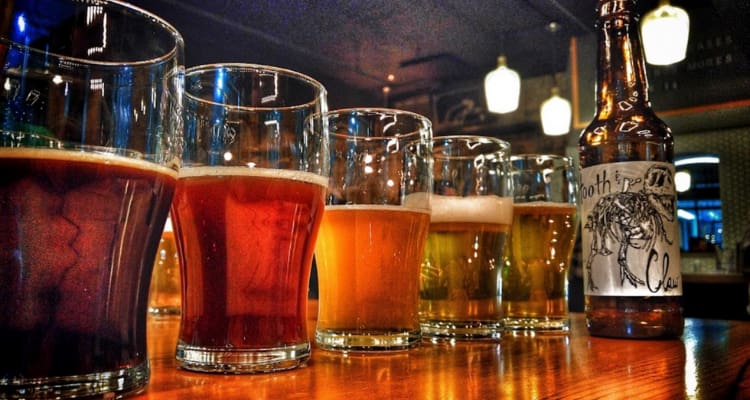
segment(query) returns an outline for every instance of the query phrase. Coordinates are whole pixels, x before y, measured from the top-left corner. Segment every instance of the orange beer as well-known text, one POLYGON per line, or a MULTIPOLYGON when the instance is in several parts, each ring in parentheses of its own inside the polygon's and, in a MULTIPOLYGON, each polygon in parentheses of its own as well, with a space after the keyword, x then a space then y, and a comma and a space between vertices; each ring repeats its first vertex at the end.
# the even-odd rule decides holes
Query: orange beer
POLYGON ((520 327, 527 323, 548 324, 550 329, 558 329, 554 325, 558 323, 564 324, 563 329, 567 329, 568 313, 567 287, 569 269, 577 232, 577 209, 573 203, 536 202, 516 203, 513 208, 514 214, 509 250, 503 272, 503 282, 502 303, 507 327, 512 328, 516 325, 520 327))
POLYGON ((319 310, 316 335, 324 334, 335 336, 337 332, 375 336, 392 332, 419 332, 419 321, 417 312, 419 267, 429 226, 430 215, 427 209, 382 205, 333 205, 326 207, 316 246, 316 261, 318 268, 320 302, 327 305, 319 310))
POLYGON ((474 335, 483 335, 481 326, 501 328, 502 322, 502 311, 500 305, 501 264, 513 216, 513 203, 511 197, 487 196, 472 196, 466 197, 433 195, 430 229, 425 250, 420 280, 420 317, 424 330, 439 330, 450 325, 454 330, 460 325, 463 333, 474 335))
POLYGON ((161 238, 154 263, 149 292, 148 309, 151 314, 156 315, 171 315, 180 313, 181 303, 181 282, 179 266, 179 259, 176 242, 171 222, 171 218, 168 218, 161 238))

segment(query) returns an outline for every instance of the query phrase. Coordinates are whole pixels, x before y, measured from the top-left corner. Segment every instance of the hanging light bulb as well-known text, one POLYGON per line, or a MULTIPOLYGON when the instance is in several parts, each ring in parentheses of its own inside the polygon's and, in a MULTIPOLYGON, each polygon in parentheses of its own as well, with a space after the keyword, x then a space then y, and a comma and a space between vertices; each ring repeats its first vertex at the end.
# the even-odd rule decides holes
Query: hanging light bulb
POLYGON ((691 186, 691 176, 689 172, 685 171, 679 171, 675 173, 675 187, 678 193, 682 193, 690 190, 691 186))
POLYGON ((517 110, 519 101, 521 80, 519 74, 506 66, 506 57, 502 55, 498 57, 498 67, 486 75, 484 83, 485 87, 485 93, 487 104, 487 108, 490 112, 501 113, 507 113, 517 110))
POLYGON ((684 9, 670 5, 668 0, 660 0, 658 7, 645 15, 641 23, 641 32, 646 60, 649 64, 658 65, 669 65, 685 59, 689 33, 689 27, 690 23, 688 14, 684 9))
POLYGON ((542 102, 540 110, 543 130, 546 135, 555 136, 564 135, 569 133, 572 116, 571 106, 570 102, 559 95, 559 88, 555 85, 551 90, 551 96, 542 102))

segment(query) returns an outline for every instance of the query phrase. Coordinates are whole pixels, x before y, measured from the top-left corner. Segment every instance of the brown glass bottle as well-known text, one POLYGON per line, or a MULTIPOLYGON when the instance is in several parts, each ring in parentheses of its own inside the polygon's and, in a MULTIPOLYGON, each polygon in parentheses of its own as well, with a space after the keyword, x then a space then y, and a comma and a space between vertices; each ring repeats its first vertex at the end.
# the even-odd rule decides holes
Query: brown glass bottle
POLYGON ((669 128, 652 110, 648 97, 648 85, 634 0, 600 0, 597 7, 598 59, 595 118, 580 135, 579 148, 581 172, 582 228, 585 292, 585 309, 590 335, 629 338, 659 338, 678 337, 683 333, 684 322, 681 306, 682 284, 680 274, 679 243, 674 182, 673 137, 669 128))

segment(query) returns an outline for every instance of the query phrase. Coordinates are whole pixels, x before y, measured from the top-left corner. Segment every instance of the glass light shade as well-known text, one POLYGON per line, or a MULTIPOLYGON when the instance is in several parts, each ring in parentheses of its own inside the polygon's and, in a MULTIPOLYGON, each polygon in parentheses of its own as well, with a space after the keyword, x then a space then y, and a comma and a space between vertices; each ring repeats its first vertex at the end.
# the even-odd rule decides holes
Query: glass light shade
POLYGON ((521 80, 519 74, 515 71, 507 67, 505 57, 501 55, 498 59, 498 68, 488 73, 485 78, 484 84, 488 111, 496 113, 508 113, 514 111, 518 108, 520 93, 521 80))
POLYGON ((559 89, 553 86, 552 95, 541 104, 541 117, 543 130, 546 135, 555 136, 564 135, 569 133, 572 116, 571 103, 566 99, 559 96, 559 89))
POLYGON ((688 14, 684 9, 672 6, 666 1, 660 1, 660 6, 645 15, 641 23, 641 32, 646 60, 651 65, 669 65, 685 59, 689 33, 689 27, 690 23, 688 14))

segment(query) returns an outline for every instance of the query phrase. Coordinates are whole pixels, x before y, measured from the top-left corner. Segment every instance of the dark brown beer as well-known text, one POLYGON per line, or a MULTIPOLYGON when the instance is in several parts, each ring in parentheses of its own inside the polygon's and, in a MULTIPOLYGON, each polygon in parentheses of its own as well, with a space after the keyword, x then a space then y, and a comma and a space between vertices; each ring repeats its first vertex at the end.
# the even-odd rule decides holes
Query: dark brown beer
POLYGON ((0 379, 26 379, 106 373, 118 374, 126 368, 138 368, 148 374, 145 337, 147 293, 155 252, 177 179, 175 171, 146 162, 98 153, 38 149, 0 148, 0 244, 0 379))
POLYGON ((306 172, 240 167, 198 167, 182 169, 175 196, 172 212, 180 251, 183 282, 183 305, 179 345, 187 349, 265 349, 308 343, 306 327, 306 298, 315 237, 323 214, 326 178, 306 172))

